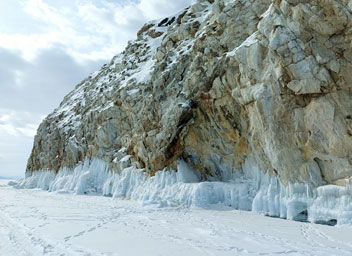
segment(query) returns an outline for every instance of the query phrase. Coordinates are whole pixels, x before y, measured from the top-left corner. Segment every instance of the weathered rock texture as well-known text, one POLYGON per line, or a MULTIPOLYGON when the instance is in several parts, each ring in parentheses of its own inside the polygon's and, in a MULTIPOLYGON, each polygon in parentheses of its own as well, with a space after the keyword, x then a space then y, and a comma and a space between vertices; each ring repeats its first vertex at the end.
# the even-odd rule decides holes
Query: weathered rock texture
POLYGON ((239 169, 246 158, 253 157, 262 170, 267 170, 273 175, 278 175, 283 183, 308 182, 315 186, 327 184, 341 184, 341 180, 352 175, 352 1, 341 0, 199 0, 191 6, 174 17, 148 23, 139 31, 137 40, 129 43, 124 52, 114 57, 110 64, 104 66, 81 83, 68 95, 57 109, 43 121, 39 128, 27 169, 28 173, 42 169, 59 171, 64 167, 72 167, 87 157, 98 157, 109 163, 111 171, 121 171, 116 163, 122 156, 120 149, 125 147, 133 157, 129 160, 140 168, 144 168, 151 174, 166 167, 176 168, 176 160, 182 158, 200 171, 204 180, 228 180, 227 174, 239 169))

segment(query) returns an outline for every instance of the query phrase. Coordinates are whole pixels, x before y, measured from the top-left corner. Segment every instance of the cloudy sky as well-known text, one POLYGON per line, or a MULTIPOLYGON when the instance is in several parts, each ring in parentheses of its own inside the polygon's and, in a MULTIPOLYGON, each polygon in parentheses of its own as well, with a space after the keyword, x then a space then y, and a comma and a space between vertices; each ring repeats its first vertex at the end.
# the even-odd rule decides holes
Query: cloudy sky
POLYGON ((171 15, 187 6, 192 0, 179 0, 175 1, 163 0, 0 0, 0 177, 24 177, 26 162, 29 156, 37 127, 43 118, 57 107, 65 95, 78 83, 92 72, 99 69, 101 65, 107 62, 124 48, 128 40, 134 39, 137 31, 147 21, 171 15))

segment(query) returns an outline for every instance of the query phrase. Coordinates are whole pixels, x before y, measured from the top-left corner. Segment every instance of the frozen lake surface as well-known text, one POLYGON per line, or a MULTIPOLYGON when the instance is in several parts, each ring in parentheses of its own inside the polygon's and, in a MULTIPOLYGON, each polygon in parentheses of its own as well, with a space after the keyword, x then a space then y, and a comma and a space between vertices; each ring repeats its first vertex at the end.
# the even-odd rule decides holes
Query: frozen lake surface
POLYGON ((333 227, 285 220, 261 216, 251 212, 239 211, 219 206, 212 209, 201 209, 185 207, 171 207, 143 206, 138 202, 127 200, 121 200, 98 196, 82 196, 67 194, 50 193, 39 190, 18 190, 8 186, 6 181, 0 181, 0 255, 95 255, 150 256, 163 255, 167 256, 178 255, 186 256, 227 255, 352 255, 352 227, 348 226, 333 227))

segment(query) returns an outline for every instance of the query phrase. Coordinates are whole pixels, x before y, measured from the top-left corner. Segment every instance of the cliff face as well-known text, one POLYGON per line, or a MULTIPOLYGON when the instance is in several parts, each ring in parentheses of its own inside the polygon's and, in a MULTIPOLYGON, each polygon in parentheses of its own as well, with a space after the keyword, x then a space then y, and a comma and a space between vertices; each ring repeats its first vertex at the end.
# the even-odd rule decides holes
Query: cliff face
POLYGON ((182 159, 199 171, 203 180, 214 180, 227 181, 233 172, 240 169, 247 158, 253 159, 261 170, 278 177, 283 184, 303 182, 316 187, 328 184, 344 185, 345 178, 352 175, 352 6, 348 0, 215 0, 198 0, 188 8, 173 17, 148 23, 139 31, 137 40, 129 43, 125 50, 99 71, 91 75, 74 89, 54 112, 47 117, 39 127, 27 168, 27 173, 46 169, 59 171, 65 167, 72 167, 88 158, 99 158, 108 163, 111 172, 120 172, 121 147, 131 156, 130 164, 144 169, 152 175, 157 171, 166 168, 177 169, 177 159, 182 159))

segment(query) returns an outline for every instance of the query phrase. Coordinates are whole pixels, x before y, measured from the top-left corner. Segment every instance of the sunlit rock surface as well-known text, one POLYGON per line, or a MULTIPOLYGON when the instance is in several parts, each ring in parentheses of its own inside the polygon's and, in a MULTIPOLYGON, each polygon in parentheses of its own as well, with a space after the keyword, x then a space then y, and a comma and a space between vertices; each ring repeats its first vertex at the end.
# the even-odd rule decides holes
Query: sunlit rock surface
MULTIPOLYGON (((177 164, 180 160, 193 170, 199 181, 222 182, 234 181, 234 177, 246 175, 246 162, 250 161, 262 174, 273 180, 265 183, 268 187, 262 191, 258 186, 249 197, 248 209, 276 216, 331 221, 343 217, 329 210, 319 211, 320 207, 328 209, 346 204, 351 199, 352 151, 352 8, 352 4, 346 0, 319 0, 314 1, 282 0, 197 0, 189 7, 172 17, 148 23, 138 33, 138 38, 127 46, 124 52, 116 56, 98 72, 92 74, 72 91, 55 111, 47 117, 39 127, 27 168, 27 177, 37 170, 48 170, 60 173, 95 158, 103 160, 109 173, 119 175, 128 168, 143 169, 145 176, 153 175, 160 170, 178 170, 177 164), (285 207, 292 207, 293 212, 278 205, 271 209, 264 202, 278 202, 285 197, 295 198, 291 204, 285 203, 285 207), (330 197, 335 203, 323 203, 330 197)), ((347 209, 344 219, 350 219, 352 209, 347 209)))

